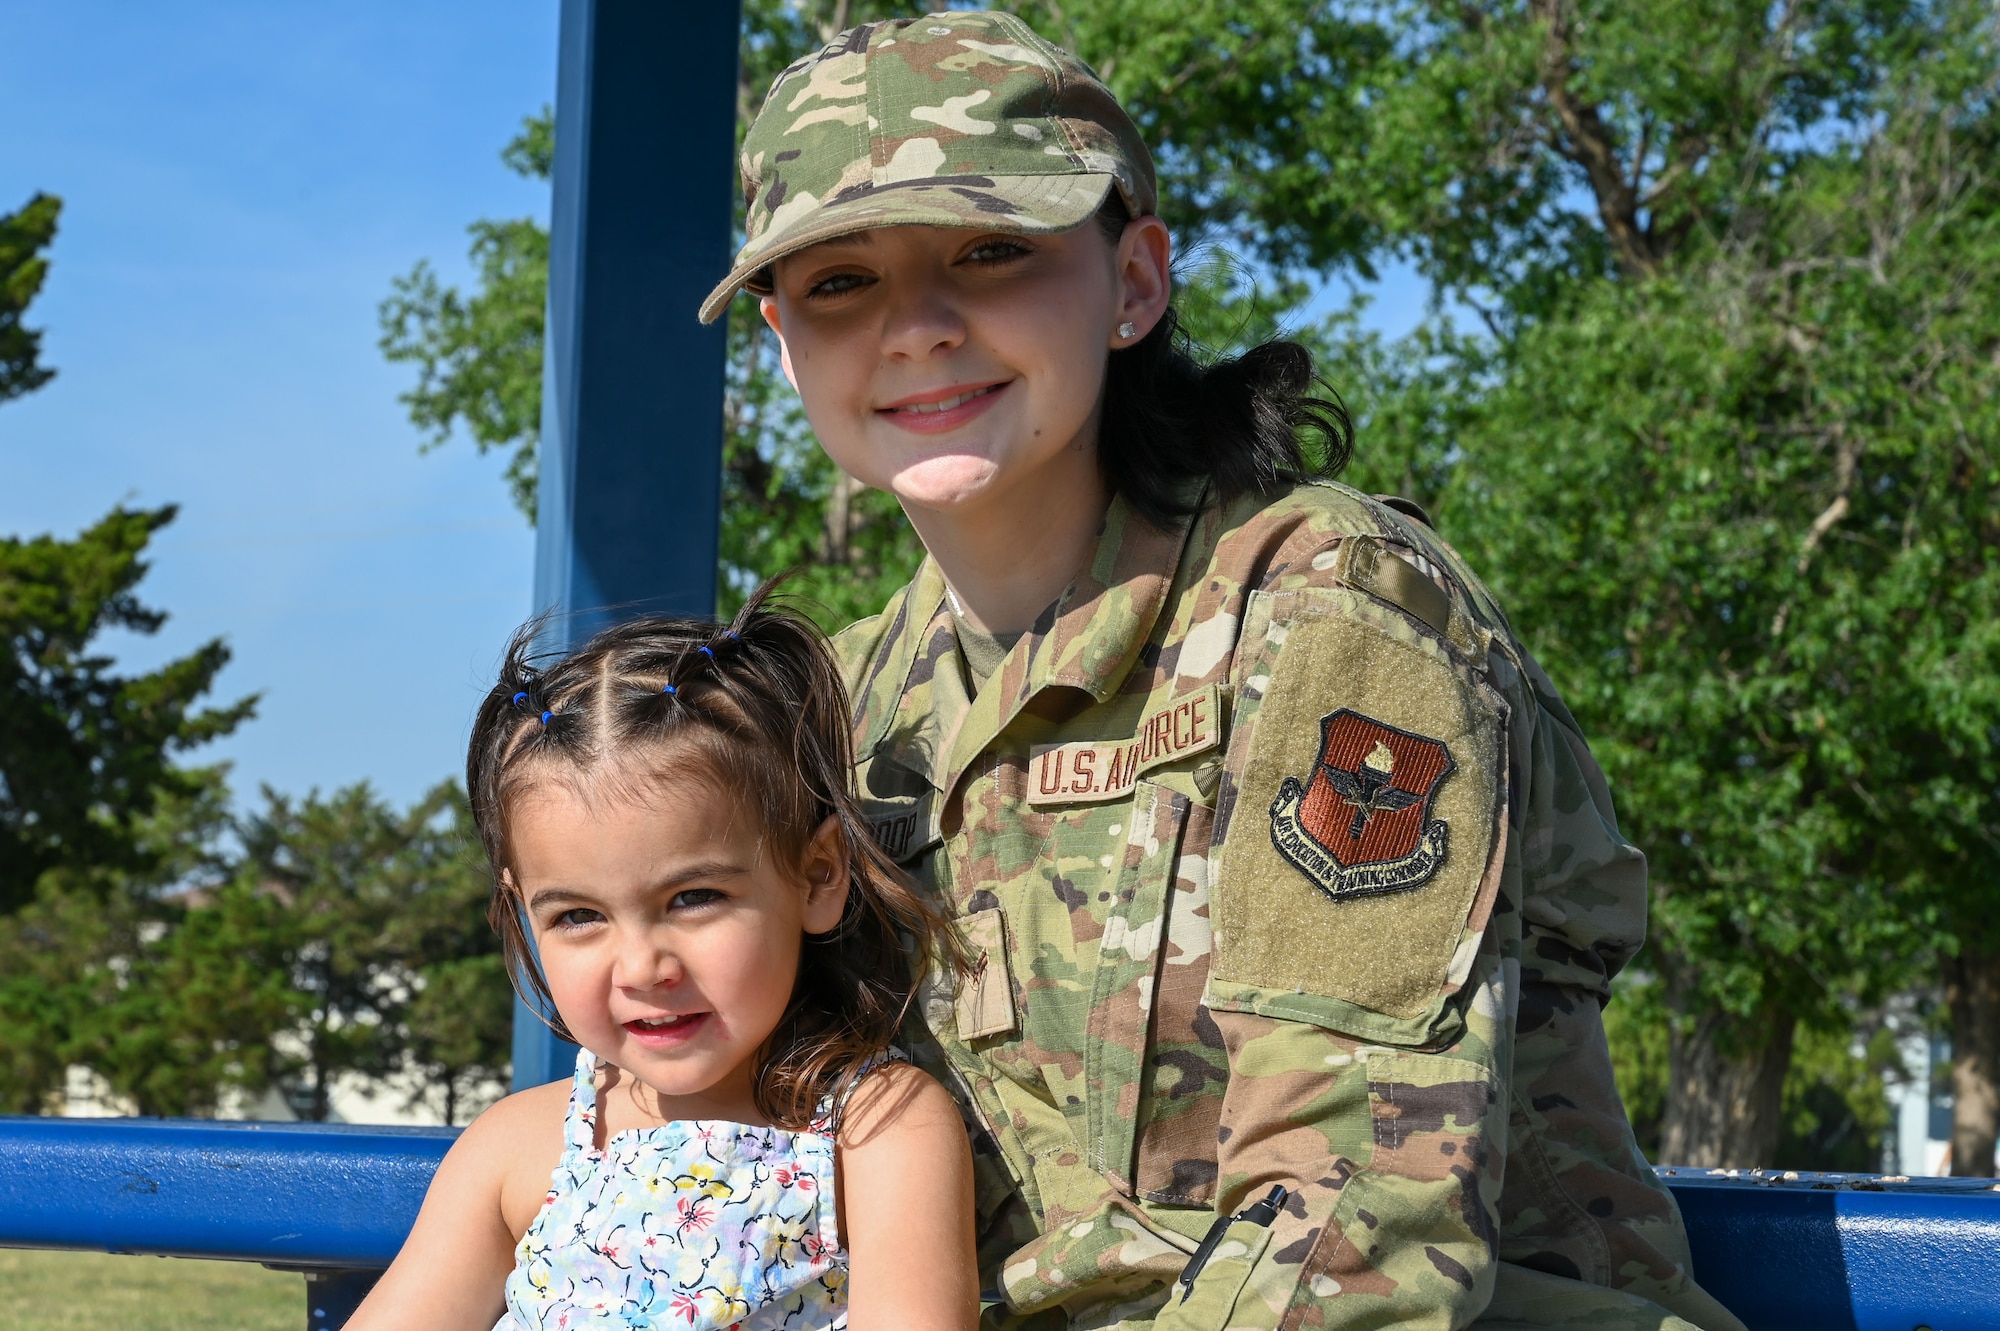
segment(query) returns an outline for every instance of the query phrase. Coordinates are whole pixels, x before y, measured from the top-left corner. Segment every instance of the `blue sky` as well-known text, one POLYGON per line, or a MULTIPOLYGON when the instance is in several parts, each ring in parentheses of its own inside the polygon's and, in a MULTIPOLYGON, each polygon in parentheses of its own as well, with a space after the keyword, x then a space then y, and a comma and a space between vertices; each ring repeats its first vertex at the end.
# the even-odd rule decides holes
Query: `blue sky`
MULTIPOLYGON (((295 794, 367 779, 400 804, 460 768, 469 718, 511 629, 530 611, 533 535, 506 499, 498 456, 482 458, 462 442, 424 456, 397 399, 411 373, 380 358, 375 311, 392 278, 429 257, 449 282, 465 282, 466 223, 484 216, 546 215, 546 190, 509 174, 497 156, 524 114, 554 99, 555 0, 361 0, 337 6, 187 0, 168 6, 115 5, 101 0, 9 0, 0 76, 14 120, 0 143, 0 210, 11 211, 40 189, 66 201, 50 279, 31 314, 58 378, 40 393, 0 406, 0 534, 73 533, 118 504, 180 504, 180 519, 157 538, 142 597, 172 616, 158 636, 109 640, 124 667, 146 668, 218 636, 235 652, 217 697, 261 694, 260 716, 198 757, 232 761, 239 800, 252 800, 261 782, 295 794)), ((1400 273, 1381 289, 1367 321, 1399 330, 1414 320, 1421 293, 1400 273)))
POLYGON ((182 505, 179 520, 159 536, 142 596, 173 616, 156 638, 111 641, 124 664, 143 668, 220 635, 235 651, 218 696, 262 695, 259 718, 201 756, 232 760, 240 799, 265 782, 295 793, 367 779, 404 802, 460 766, 468 718, 509 630, 528 612, 533 538, 498 481, 499 462, 458 444, 425 456, 395 397, 410 378, 376 351, 375 308, 393 276, 429 256, 451 281, 465 279, 465 225, 475 217, 546 214, 546 192, 511 175, 496 156, 522 117, 553 98, 557 9, 552 2, 114 5, 97 0, 11 1, 0 74, 14 118, 0 145, 0 210, 12 210, 39 188, 66 201, 50 278, 30 317, 59 376, 40 393, 0 406, 0 532, 71 534, 119 503, 182 505))

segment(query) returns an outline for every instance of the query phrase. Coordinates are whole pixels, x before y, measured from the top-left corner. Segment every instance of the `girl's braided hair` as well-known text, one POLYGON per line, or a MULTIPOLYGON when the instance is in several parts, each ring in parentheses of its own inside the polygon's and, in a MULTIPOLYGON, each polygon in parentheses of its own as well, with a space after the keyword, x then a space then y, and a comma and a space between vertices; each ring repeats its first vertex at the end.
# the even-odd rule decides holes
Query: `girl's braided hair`
POLYGON ((790 1004, 753 1070, 753 1094, 758 1111, 787 1129, 805 1128, 823 1097, 847 1083, 894 1037, 932 963, 963 970, 963 950, 950 926, 877 844, 855 801, 848 700, 825 639, 808 618, 770 599, 775 582, 760 587, 728 626, 684 618, 646 617, 603 630, 580 649, 552 661, 537 660, 537 623, 516 632, 497 682, 478 711, 469 747, 466 779, 473 815, 495 879, 489 910, 514 986, 560 1037, 573 1038, 560 1019, 526 933, 523 909, 509 867, 508 814, 522 794, 545 780, 589 781, 594 791, 643 796, 646 787, 671 774, 707 781, 754 817, 776 865, 800 865, 817 827, 833 816, 848 857, 850 886, 841 923, 830 933, 806 936, 790 1004))

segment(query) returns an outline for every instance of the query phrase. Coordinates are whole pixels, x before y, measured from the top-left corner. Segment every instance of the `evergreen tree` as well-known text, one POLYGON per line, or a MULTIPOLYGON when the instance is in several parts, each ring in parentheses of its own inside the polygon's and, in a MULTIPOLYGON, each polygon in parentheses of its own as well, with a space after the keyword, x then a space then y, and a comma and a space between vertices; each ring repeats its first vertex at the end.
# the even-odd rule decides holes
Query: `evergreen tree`
POLYGON ((53 377, 54 371, 39 364, 40 331, 29 329, 22 321, 29 304, 39 293, 47 272, 47 261, 40 253, 53 242, 62 201, 53 196, 37 193, 20 211, 0 216, 0 403, 37 389, 53 377))
POLYGON ((34 896, 38 878, 56 868, 150 873, 155 860, 139 827, 163 797, 193 797, 208 778, 198 770, 179 767, 174 758, 228 733, 254 713, 254 697, 213 709, 198 705, 231 655, 219 638, 149 673, 122 676, 95 648, 100 634, 114 628, 145 634, 157 632, 167 616, 142 604, 134 590, 148 569, 142 555, 153 534, 173 519, 175 508, 117 509, 73 539, 0 537, 0 694, 8 703, 0 712, 0 915, 19 908, 34 896))

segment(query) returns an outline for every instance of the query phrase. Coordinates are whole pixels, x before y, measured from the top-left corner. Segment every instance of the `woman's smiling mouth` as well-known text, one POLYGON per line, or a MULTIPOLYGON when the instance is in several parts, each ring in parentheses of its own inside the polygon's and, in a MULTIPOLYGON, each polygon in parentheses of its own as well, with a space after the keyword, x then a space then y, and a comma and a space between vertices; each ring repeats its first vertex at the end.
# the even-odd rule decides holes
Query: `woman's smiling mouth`
POLYGON ((958 427, 987 410, 1003 390, 1010 386, 1010 380, 946 391, 918 394, 877 410, 876 414, 903 428, 925 433, 940 432, 958 427))

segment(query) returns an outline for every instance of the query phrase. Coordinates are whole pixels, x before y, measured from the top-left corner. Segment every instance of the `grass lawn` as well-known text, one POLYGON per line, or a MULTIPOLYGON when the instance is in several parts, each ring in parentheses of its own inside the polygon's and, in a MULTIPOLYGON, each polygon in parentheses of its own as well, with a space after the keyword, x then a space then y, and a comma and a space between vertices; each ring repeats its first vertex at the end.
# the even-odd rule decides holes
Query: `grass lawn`
POLYGON ((299 1331, 305 1324, 304 1278, 299 1274, 270 1271, 256 1264, 0 1248, 0 1331, 282 1331, 299 1331))

